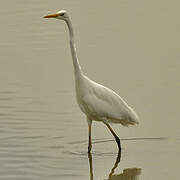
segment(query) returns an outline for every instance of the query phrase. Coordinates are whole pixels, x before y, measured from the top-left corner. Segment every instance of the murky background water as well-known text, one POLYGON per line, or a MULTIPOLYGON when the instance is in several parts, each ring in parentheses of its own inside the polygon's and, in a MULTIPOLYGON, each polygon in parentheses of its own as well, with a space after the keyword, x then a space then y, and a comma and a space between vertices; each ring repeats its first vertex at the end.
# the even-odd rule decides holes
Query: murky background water
POLYGON ((109 175, 111 179, 117 180, 128 179, 129 177, 150 180, 159 179, 179 179, 180 153, 180 136, 179 132, 180 124, 179 117, 180 93, 180 35, 179 10, 180 2, 176 0, 172 1, 164 0, 154 1, 135 1, 123 0, 115 2, 110 1, 56 0, 52 1, 44 0, 33 0, 29 1, 16 0, 12 1, 2 1, 0 8, 0 20, 1 24, 0 33, 0 130, 0 180, 41 180, 71 179, 76 180, 92 179, 92 171, 94 179, 108 179, 109 175), (67 28, 62 21, 42 19, 43 16, 61 9, 67 9, 71 15, 75 31, 78 56, 83 69, 89 77, 113 89, 135 108, 141 118, 139 126, 129 128, 125 128, 119 125, 112 126, 122 140, 122 148, 121 161, 117 154, 117 147, 111 135, 103 124, 94 122, 92 132, 94 141, 92 155, 88 160, 87 149, 87 124, 84 116, 80 111, 76 103, 74 85, 72 62, 69 48, 67 28))

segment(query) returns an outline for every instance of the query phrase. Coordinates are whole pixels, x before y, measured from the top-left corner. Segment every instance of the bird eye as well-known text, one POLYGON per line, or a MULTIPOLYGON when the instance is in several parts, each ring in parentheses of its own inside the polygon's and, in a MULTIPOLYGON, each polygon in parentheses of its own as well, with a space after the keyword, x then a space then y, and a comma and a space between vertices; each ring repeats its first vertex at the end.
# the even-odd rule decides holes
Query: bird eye
POLYGON ((61 16, 64 16, 64 13, 62 13, 61 16))

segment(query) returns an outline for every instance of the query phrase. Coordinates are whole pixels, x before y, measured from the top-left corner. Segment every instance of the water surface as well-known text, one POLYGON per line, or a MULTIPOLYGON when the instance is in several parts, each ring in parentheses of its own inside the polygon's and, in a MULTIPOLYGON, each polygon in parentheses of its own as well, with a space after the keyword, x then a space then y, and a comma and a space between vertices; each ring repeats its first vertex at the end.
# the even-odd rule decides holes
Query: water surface
POLYGON ((179 109, 180 105, 179 98, 180 86, 179 55, 179 31, 180 27, 179 18, 179 1, 155 0, 147 2, 141 0, 135 1, 120 0, 116 2, 106 1, 54 0, 53 2, 36 0, 27 1, 15 0, 11 2, 5 1, 1 3, 0 12, 1 27, 0 32, 0 80, 1 84, 0 91, 0 180, 52 180, 61 179, 65 180, 104 179, 120 180, 135 179, 160 180, 179 179, 180 154, 179 117, 179 109), (92 131, 93 139, 93 147, 92 154, 87 155, 87 124, 84 116, 80 111, 76 103, 72 62, 69 48, 67 28, 62 21, 42 19, 43 16, 61 9, 67 9, 71 14, 75 32, 79 59, 83 69, 89 77, 113 89, 125 99, 129 104, 133 106, 140 116, 140 125, 129 129, 116 124, 112 126, 122 140, 122 153, 118 155, 116 144, 110 133, 102 123, 94 123, 92 131))

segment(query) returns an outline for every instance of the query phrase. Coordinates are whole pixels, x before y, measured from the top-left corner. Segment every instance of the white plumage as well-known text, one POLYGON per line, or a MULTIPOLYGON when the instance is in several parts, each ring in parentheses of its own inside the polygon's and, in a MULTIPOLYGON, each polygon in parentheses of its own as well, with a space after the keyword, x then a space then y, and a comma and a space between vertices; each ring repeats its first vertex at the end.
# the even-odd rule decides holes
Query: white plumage
POLYGON ((138 123, 138 118, 136 114, 132 108, 127 105, 127 104, 120 96, 110 89, 99 84, 91 80, 82 74, 81 73, 81 78, 76 82, 76 86, 77 100, 79 105, 81 109, 90 119, 98 121, 103 121, 106 119, 107 122, 112 123, 120 123, 125 126, 132 125, 138 123))
POLYGON ((125 126, 131 125, 138 124, 138 117, 134 110, 117 94, 112 90, 97 83, 91 80, 84 75, 79 64, 77 56, 76 51, 74 40, 74 34, 70 18, 65 10, 62 10, 56 13, 44 17, 47 18, 54 18, 64 20, 68 26, 70 38, 70 45, 73 62, 74 68, 75 79, 76 93, 77 101, 81 110, 86 114, 89 128, 89 139, 88 152, 90 152, 92 147, 91 142, 91 125, 93 120, 98 121, 102 121, 109 129, 115 138, 119 148, 119 150, 121 149, 120 140, 110 126, 109 123, 119 123, 125 126))

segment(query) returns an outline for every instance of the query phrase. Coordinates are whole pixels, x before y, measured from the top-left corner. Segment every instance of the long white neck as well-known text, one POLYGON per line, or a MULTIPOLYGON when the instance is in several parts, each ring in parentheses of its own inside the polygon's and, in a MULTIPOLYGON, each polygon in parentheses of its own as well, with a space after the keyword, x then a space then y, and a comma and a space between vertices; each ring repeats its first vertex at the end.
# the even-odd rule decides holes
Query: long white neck
POLYGON ((71 52, 73 63, 74 68, 75 76, 81 75, 82 74, 81 69, 77 56, 75 44, 74 39, 74 34, 72 24, 69 18, 65 21, 67 25, 69 30, 70 42, 70 46, 71 52))

